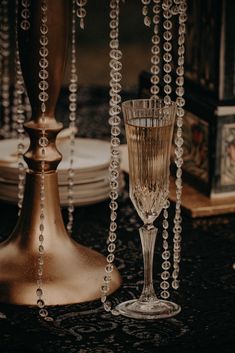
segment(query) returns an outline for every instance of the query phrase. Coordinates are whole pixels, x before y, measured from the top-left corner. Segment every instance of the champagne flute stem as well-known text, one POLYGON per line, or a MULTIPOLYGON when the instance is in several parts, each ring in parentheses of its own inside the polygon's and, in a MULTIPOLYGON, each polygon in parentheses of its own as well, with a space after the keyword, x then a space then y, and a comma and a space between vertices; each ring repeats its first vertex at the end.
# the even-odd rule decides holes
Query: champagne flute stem
POLYGON ((153 285, 153 260, 155 243, 157 232, 157 228, 154 227, 153 224, 149 224, 141 227, 139 230, 142 246, 144 266, 144 284, 142 292, 139 301, 143 302, 156 301, 157 299, 153 285))

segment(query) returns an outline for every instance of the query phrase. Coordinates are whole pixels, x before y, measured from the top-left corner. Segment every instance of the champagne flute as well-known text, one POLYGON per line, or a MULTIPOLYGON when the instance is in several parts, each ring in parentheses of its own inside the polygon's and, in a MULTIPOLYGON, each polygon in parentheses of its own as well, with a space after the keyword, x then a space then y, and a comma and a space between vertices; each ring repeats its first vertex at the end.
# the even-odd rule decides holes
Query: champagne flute
POLYGON ((128 317, 142 319, 154 319, 165 318, 173 316, 180 312, 180 306, 170 301, 158 299, 154 291, 152 275, 154 249, 157 230, 153 223, 159 215, 168 197, 170 168, 170 155, 175 116, 175 103, 166 106, 160 99, 138 99, 124 102, 122 105, 123 111, 128 148, 129 162, 130 198, 144 224, 139 230, 142 246, 144 265, 144 284, 142 292, 139 299, 130 300, 119 304, 117 308, 120 314, 128 317))

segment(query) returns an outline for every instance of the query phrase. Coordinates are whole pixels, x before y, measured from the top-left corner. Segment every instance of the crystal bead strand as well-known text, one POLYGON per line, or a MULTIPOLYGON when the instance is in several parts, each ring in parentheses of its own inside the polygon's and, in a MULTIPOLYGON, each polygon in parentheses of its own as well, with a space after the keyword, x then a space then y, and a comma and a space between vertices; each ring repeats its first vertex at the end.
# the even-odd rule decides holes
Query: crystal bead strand
POLYGON ((184 92, 184 57, 185 49, 184 45, 185 41, 186 24, 185 24, 187 16, 186 15, 187 5, 185 0, 175 0, 175 4, 179 6, 179 18, 178 41, 178 65, 176 71, 177 76, 176 81, 176 90, 177 100, 176 98, 177 108, 176 120, 177 130, 175 140, 175 153, 176 175, 176 205, 174 221, 173 234, 174 234, 173 239, 174 244, 173 249, 173 260, 172 285, 173 289, 179 289, 179 282, 178 278, 179 274, 179 268, 181 248, 181 235, 182 229, 181 222, 182 224, 181 210, 182 180, 183 148, 182 149, 183 141, 182 130, 183 122, 185 99, 183 98, 184 92))
POLYGON ((78 6, 77 11, 77 16, 80 20, 80 28, 83 29, 84 29, 84 23, 85 25, 84 20, 86 15, 86 11, 85 6, 87 4, 87 0, 76 0, 77 8, 78 6))
POLYGON ((150 5, 151 1, 152 0, 141 0, 143 5, 142 12, 142 13, 144 17, 144 24, 148 27, 152 26, 151 25, 151 19, 149 15, 148 16, 149 10, 148 6, 150 5))
POLYGON ((153 11, 154 17, 153 15, 154 32, 152 38, 152 44, 151 53, 152 51, 151 60, 151 88, 150 90, 151 94, 151 98, 156 99, 158 98, 159 90, 159 83, 160 61, 160 41, 159 30, 160 14, 161 8, 160 4, 160 0, 153 0, 154 5, 153 6, 153 11))
MULTIPOLYGON (((172 92, 171 83, 172 80, 171 75, 172 66, 171 68, 172 56, 171 52, 172 48, 171 40, 172 38, 172 32, 171 34, 172 24, 171 19, 172 15, 171 12, 172 0, 163 0, 162 4, 163 14, 163 40, 164 38, 163 48, 164 52, 163 57, 163 68, 164 74, 163 78, 164 84, 164 102, 167 106, 171 101, 170 93, 172 92)), ((169 249, 168 239, 169 235, 168 230, 169 226, 168 217, 168 210, 170 203, 168 199, 163 210, 163 245, 162 260, 163 258, 162 267, 163 271, 161 274, 161 280, 160 287, 162 290, 160 294, 163 299, 168 299, 170 296, 169 290, 170 284, 169 285, 170 274, 169 269, 170 271, 171 264, 169 260, 171 255, 169 249)))
POLYGON ((38 272, 37 287, 36 294, 38 298, 37 303, 39 310, 39 316, 48 321, 54 320, 48 316, 48 312, 45 306, 45 300, 43 299, 42 280, 44 269, 44 259, 45 255, 44 242, 45 233, 44 235, 45 205, 45 163, 46 147, 48 144, 48 140, 46 135, 45 126, 46 119, 45 117, 46 107, 46 103, 48 99, 48 81, 47 83, 48 73, 47 69, 48 65, 48 47, 47 49, 48 40, 47 9, 47 0, 42 0, 41 9, 40 41, 40 45, 39 53, 40 57, 39 62, 40 69, 39 70, 39 100, 41 103, 41 110, 42 114, 41 118, 42 128, 41 136, 38 142, 41 149, 41 154, 42 158, 41 162, 41 166, 40 197, 40 214, 39 237, 39 247, 38 249, 39 253, 38 260, 38 272))
POLYGON ((69 127, 71 128, 70 141, 70 159, 69 164, 70 164, 68 172, 68 217, 67 230, 70 234, 72 231, 73 224, 74 204, 73 194, 74 178, 73 159, 74 155, 75 133, 75 125, 77 105, 77 96, 78 84, 76 62, 76 5, 75 0, 72 0, 72 30, 71 36, 72 34, 71 43, 71 72, 69 88, 69 127))
POLYGON ((1 51, 2 59, 2 75, 1 94, 2 94, 1 98, 3 114, 3 120, 2 133, 5 139, 6 138, 10 137, 10 129, 11 131, 10 122, 10 79, 9 70, 10 48, 10 35, 9 31, 8 10, 8 0, 2 0, 2 23, 1 25, 2 29, 1 33, 2 37, 1 39, 2 43, 1 51))
POLYGON ((24 193, 25 175, 25 171, 23 155, 24 149, 24 140, 25 136, 23 124, 25 120, 25 112, 24 107, 22 101, 22 97, 24 93, 24 83, 22 74, 21 69, 19 54, 18 39, 17 33, 18 17, 18 0, 16 0, 15 15, 15 39, 16 39, 15 43, 16 47, 15 52, 15 61, 16 79, 14 93, 14 98, 15 102, 14 107, 16 111, 16 120, 17 126, 16 126, 18 141, 17 149, 18 161, 18 215, 20 215, 23 199, 24 193))
POLYGON ((30 27, 30 20, 29 22, 30 14, 30 0, 21 0, 22 7, 21 16, 22 19, 20 25, 23 30, 28 30, 30 27))
POLYGON ((110 201, 109 205, 110 209, 110 218, 109 235, 107 240, 108 248, 107 263, 105 269, 105 273, 101 289, 101 300, 106 311, 111 312, 114 316, 119 314, 117 310, 112 308, 111 302, 107 300, 107 295, 110 289, 111 275, 114 267, 113 263, 115 258, 114 253, 116 247, 115 243, 117 236, 116 232, 117 230, 117 215, 118 203, 117 203, 119 183, 120 157, 120 153, 119 149, 120 141, 119 137, 120 131, 121 98, 120 94, 121 90, 121 86, 120 82, 122 78, 121 72, 122 64, 120 61, 122 57, 122 53, 119 47, 119 0, 111 0, 110 3, 110 76, 110 96, 109 123, 111 127, 111 155, 109 171, 110 179, 110 201))

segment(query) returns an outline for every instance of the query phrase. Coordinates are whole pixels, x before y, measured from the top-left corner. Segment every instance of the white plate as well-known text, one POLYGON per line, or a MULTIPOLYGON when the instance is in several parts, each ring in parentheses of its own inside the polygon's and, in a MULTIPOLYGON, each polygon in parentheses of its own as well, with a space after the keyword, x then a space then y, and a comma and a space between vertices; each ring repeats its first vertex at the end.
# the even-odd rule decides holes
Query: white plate
MULTIPOLYGON (((73 166, 74 170, 74 205, 86 205, 104 200, 108 197, 110 189, 109 184, 109 172, 108 172, 110 157, 110 146, 109 142, 95 139, 80 138, 76 138, 74 149, 74 162, 73 166)), ((16 152, 18 143, 17 139, 0 140, 0 199, 10 202, 17 203, 17 193, 18 175, 17 156, 16 152)), ((64 157, 58 167, 58 180, 61 205, 63 206, 67 205, 67 200, 68 192, 67 187, 68 183, 69 153, 69 140, 67 139, 59 143, 58 149, 64 157)), ((120 179, 121 189, 125 183, 121 174, 120 179)), ((29 140, 25 140, 26 149, 28 148, 29 140)))

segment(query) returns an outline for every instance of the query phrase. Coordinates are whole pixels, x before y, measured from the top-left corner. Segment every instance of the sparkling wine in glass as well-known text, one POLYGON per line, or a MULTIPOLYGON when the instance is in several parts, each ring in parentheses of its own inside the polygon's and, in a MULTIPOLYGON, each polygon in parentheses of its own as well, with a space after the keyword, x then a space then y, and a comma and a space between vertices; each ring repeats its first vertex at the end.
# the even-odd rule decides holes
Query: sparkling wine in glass
POLYGON ((152 275, 154 249, 157 230, 153 223, 159 215, 168 197, 170 169, 170 155, 175 116, 175 103, 166 106, 160 99, 138 99, 124 102, 122 106, 123 110, 128 148, 129 164, 130 198, 144 224, 139 230, 142 245, 144 264, 144 285, 140 298, 123 302, 117 306, 118 311, 127 317, 143 319, 152 319, 165 318, 173 316, 180 312, 180 306, 170 301, 158 299, 154 291, 152 275))

